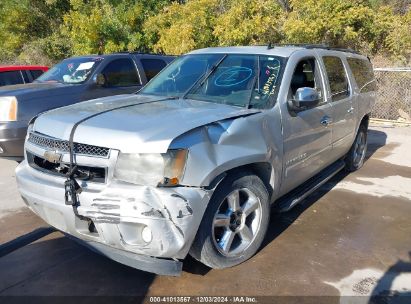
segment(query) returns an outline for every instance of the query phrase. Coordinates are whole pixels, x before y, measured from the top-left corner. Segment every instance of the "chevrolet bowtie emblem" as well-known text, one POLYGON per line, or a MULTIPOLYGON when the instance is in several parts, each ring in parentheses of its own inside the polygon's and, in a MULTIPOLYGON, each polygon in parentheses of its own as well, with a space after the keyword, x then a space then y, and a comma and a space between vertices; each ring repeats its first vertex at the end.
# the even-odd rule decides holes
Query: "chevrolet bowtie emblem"
POLYGON ((48 161, 52 163, 58 163, 60 162, 62 158, 62 154, 60 154, 55 151, 46 151, 44 154, 44 158, 48 161))

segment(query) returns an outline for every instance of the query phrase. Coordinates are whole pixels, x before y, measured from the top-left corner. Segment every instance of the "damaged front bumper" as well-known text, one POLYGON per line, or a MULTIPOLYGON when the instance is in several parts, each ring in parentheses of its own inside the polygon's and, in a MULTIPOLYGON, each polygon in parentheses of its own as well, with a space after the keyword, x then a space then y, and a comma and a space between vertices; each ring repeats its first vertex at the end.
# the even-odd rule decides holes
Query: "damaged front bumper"
POLYGON ((48 223, 66 234, 76 238, 95 250, 112 259, 135 268, 160 274, 177 275, 181 270, 181 263, 178 259, 184 259, 188 252, 194 239, 211 195, 213 191, 201 188, 189 187, 161 188, 128 184, 111 179, 105 184, 82 183, 83 192, 79 195, 80 205, 77 213, 91 220, 85 221, 75 216, 71 205, 66 205, 64 201, 64 177, 54 176, 32 168, 27 161, 23 161, 16 170, 16 177, 20 193, 27 204, 32 210, 48 223))

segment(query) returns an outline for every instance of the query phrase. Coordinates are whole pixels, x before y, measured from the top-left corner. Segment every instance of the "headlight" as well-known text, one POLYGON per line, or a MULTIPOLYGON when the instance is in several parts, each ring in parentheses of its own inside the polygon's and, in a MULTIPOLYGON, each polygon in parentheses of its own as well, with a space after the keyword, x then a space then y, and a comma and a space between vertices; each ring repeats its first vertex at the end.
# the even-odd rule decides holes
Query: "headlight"
POLYGON ((0 122, 4 122, 15 121, 17 120, 17 101, 16 97, 12 96, 10 97, 0 97, 0 122))
POLYGON ((120 153, 117 162, 114 173, 114 178, 119 180, 136 184, 159 186, 175 186, 179 184, 184 174, 185 166, 189 150, 170 150, 164 154, 126 154, 120 153))

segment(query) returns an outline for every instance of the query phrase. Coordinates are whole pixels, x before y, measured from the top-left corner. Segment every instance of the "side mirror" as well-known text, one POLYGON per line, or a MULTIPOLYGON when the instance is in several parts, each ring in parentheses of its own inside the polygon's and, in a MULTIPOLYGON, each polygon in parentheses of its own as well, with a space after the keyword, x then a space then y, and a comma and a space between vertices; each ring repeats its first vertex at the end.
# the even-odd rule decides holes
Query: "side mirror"
POLYGON ((102 86, 102 87, 106 85, 106 77, 102 74, 100 73, 96 75, 94 79, 94 83, 98 86, 102 86))
POLYGON ((295 97, 292 101, 292 104, 295 110, 302 110, 308 108, 316 106, 319 102, 320 100, 320 96, 317 90, 313 88, 305 87, 301 87, 303 88, 298 88, 296 92, 295 97))

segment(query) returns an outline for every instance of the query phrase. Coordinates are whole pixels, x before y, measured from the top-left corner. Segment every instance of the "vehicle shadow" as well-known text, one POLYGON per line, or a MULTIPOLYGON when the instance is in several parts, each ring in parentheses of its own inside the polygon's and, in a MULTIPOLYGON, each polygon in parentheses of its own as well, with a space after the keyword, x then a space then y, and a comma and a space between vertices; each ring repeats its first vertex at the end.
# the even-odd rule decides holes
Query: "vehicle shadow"
MULTIPOLYGON (((329 181, 309 196, 302 202, 289 211, 284 213, 279 213, 273 210, 271 214, 270 224, 264 241, 260 249, 262 249, 274 240, 298 219, 301 214, 331 190, 335 186, 345 178, 349 173, 345 171, 342 171, 337 174, 329 181)), ((370 129, 368 132, 368 141, 366 159, 367 160, 373 156, 377 151, 385 146, 387 141, 387 134, 381 131, 370 129)))
POLYGON ((273 208, 271 213, 270 224, 267 231, 266 236, 260 249, 261 250, 273 241, 294 223, 299 217, 303 213, 326 194, 337 184, 346 177, 349 173, 342 171, 337 174, 324 185, 316 191, 310 195, 301 203, 297 205, 292 209, 288 212, 280 213, 274 208, 273 208))
MULTIPOLYGON (((115 262, 84 247, 56 232, 51 239, 41 240, 21 248, 5 256, 0 259, 0 297, 15 296, 87 296, 81 299, 81 303, 95 303, 96 299, 89 296, 108 296, 137 297, 133 303, 139 303, 147 293, 154 280, 156 275, 138 270, 115 262)), ((104 299, 100 297, 99 302, 104 299)))
POLYGON ((400 260, 389 268, 384 274, 378 281, 372 292, 370 297, 369 304, 400 304, 411 303, 411 282, 408 282, 407 290, 392 290, 394 286, 393 287, 394 280, 404 273, 411 273, 411 250, 409 253, 410 262, 400 260))
POLYGON ((387 139, 387 134, 384 132, 378 130, 370 129, 368 131, 368 143, 367 147, 366 160, 372 157, 378 150, 386 145, 387 139))

